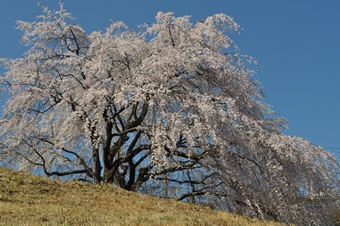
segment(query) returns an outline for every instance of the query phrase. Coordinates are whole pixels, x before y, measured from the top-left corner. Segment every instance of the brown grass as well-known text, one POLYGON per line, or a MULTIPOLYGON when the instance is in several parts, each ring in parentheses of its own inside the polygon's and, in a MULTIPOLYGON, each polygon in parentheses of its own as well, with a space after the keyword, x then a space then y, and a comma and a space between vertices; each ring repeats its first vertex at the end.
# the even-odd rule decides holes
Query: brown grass
POLYGON ((213 210, 208 207, 200 206, 184 203, 171 199, 164 199, 126 191, 119 188, 108 185, 95 185, 72 181, 64 181, 54 180, 18 171, 0 168, 0 225, 279 225, 278 223, 262 221, 220 211, 213 210))

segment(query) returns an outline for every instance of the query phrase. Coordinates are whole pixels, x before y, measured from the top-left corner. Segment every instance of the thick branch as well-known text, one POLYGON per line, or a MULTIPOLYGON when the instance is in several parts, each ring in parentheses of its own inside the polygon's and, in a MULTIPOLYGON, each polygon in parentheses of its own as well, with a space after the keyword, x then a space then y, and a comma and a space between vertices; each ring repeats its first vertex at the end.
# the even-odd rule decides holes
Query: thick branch
POLYGON ((196 192, 188 193, 184 194, 178 198, 176 199, 179 201, 181 201, 185 199, 186 198, 196 196, 203 195, 207 194, 205 193, 207 192, 200 191, 196 192))

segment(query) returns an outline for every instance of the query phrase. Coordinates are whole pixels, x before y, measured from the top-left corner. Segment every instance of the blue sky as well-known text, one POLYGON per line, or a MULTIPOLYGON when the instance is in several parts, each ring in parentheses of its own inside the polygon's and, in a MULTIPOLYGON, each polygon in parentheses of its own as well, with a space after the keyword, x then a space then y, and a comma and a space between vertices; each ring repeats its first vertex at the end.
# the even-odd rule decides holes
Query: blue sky
MULTIPOLYGON (((340 99, 340 0, 256 0, 180 0, 165 1, 157 0, 134 1, 124 0, 119 1, 105 0, 63 0, 65 7, 77 19, 73 22, 80 25, 88 32, 96 30, 103 30, 110 24, 110 20, 123 21, 130 27, 135 28, 140 24, 154 22, 157 11, 174 12, 176 16, 192 15, 193 22, 216 13, 224 13, 234 18, 244 30, 239 34, 230 35, 240 48, 241 53, 255 57, 260 65, 257 77, 263 84, 267 103, 273 105, 273 109, 279 112, 281 116, 287 118, 291 127, 285 133, 291 135, 295 135, 308 139, 314 144, 330 148, 325 149, 335 153, 340 159, 340 99)), ((35 0, 13 0, 0 2, 0 58, 19 58, 24 51, 23 46, 19 43, 20 37, 20 32, 15 30, 15 20, 34 21, 36 15, 41 14, 41 8, 37 6, 35 0)), ((58 7, 58 0, 43 0, 52 7, 58 7)))

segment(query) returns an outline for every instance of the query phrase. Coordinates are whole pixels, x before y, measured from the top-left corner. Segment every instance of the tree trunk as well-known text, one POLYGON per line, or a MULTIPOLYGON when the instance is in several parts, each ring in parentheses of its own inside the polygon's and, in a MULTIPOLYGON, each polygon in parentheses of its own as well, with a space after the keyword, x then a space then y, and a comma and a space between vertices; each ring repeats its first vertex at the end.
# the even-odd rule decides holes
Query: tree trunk
POLYGON ((102 168, 100 163, 99 152, 98 148, 94 148, 93 150, 94 166, 94 180, 95 184, 100 184, 101 182, 101 170, 102 168))

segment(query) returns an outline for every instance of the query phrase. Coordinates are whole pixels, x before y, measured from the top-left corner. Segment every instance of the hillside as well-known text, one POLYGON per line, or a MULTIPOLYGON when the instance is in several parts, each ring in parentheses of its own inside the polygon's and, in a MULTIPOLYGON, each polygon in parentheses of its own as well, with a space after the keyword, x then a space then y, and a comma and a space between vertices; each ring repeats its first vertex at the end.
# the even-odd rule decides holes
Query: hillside
POLYGON ((126 191, 109 185, 95 185, 72 181, 64 181, 54 180, 18 171, 0 168, 0 225, 20 225, 24 224, 33 225, 280 225, 272 222, 267 222, 218 211, 213 210, 208 207, 200 206, 179 202, 172 199, 164 199, 126 191))

